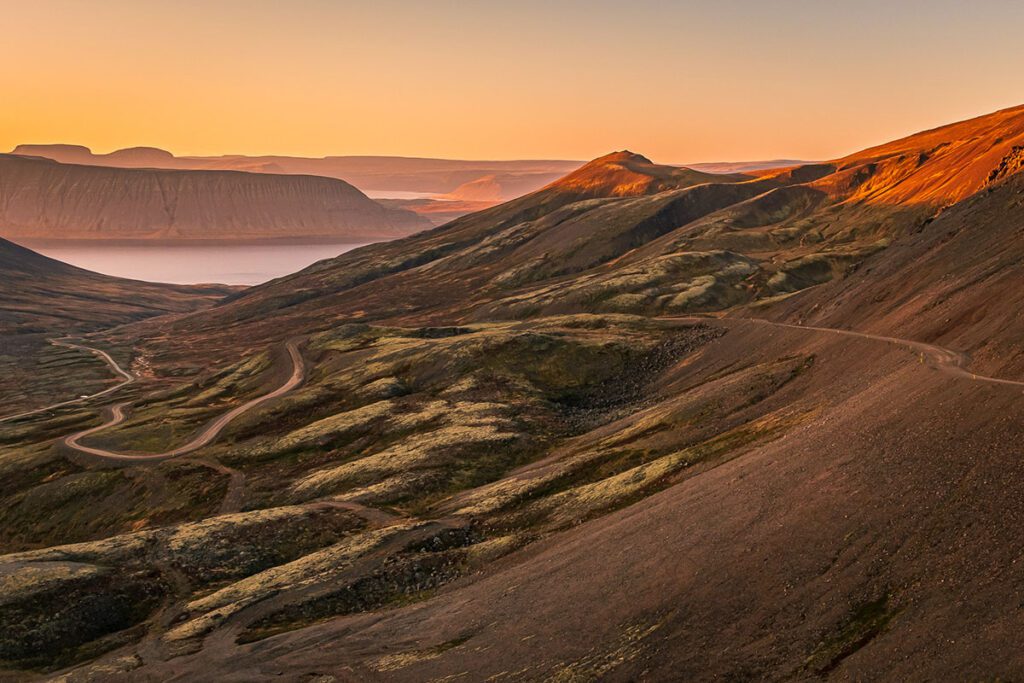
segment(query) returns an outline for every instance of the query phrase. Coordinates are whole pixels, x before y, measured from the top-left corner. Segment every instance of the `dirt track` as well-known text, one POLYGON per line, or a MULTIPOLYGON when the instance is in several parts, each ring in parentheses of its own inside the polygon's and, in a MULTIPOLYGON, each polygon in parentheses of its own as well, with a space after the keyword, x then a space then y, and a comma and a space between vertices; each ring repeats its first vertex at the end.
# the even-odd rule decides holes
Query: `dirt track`
MULTIPOLYGON (((992 377, 974 373, 965 367, 971 360, 967 354, 936 345, 912 340, 860 332, 851 330, 784 323, 755 318, 715 318, 716 322, 727 323, 736 321, 797 330, 812 331, 882 342, 904 347, 918 353, 923 361, 926 357, 936 369, 952 376, 982 382, 1011 386, 1024 386, 1024 381, 992 377)), ((675 318, 667 317, 662 320, 682 320, 690 322, 706 322, 708 318, 675 318)))
POLYGON ((264 403, 287 393, 301 384, 304 377, 304 363, 295 341, 289 341, 286 346, 293 365, 292 373, 286 382, 273 391, 251 400, 229 411, 216 419, 191 440, 182 446, 166 452, 153 454, 116 452, 81 444, 81 439, 122 423, 126 419, 125 410, 127 403, 115 404, 108 409, 108 419, 102 424, 68 436, 63 439, 63 445, 77 452, 108 459, 123 460, 153 460, 170 458, 191 453, 213 442, 227 426, 238 417, 264 403))
MULTIPOLYGON (((158 454, 124 453, 83 445, 80 440, 121 423, 127 418, 125 413, 126 403, 115 404, 108 409, 106 421, 102 424, 65 437, 63 441, 64 445, 78 452, 109 459, 124 460, 149 460, 170 458, 191 453, 211 443, 234 419, 267 401, 285 394, 302 383, 304 372, 304 364, 295 342, 291 340, 287 346, 293 365, 292 374, 284 384, 275 390, 235 408, 219 417, 189 442, 175 449, 158 454)), ((920 354, 922 359, 928 358, 938 370, 957 377, 995 384, 1024 387, 1024 381, 991 377, 973 373, 965 367, 970 360, 966 354, 928 343, 849 330, 782 323, 759 319, 744 319, 744 322, 786 328, 819 332, 878 341, 905 347, 920 354)), ((105 351, 54 339, 53 344, 86 350, 102 358, 123 381, 98 393, 0 419, 0 421, 12 420, 107 395, 136 380, 132 374, 122 368, 105 351)))
POLYGON ((965 367, 971 359, 966 354, 935 345, 916 341, 840 329, 780 323, 763 320, 751 319, 752 322, 800 330, 808 330, 885 342, 905 347, 918 352, 931 360, 937 369, 953 376, 989 383, 1024 387, 1024 381, 997 378, 973 373, 965 367))
POLYGON ((53 339, 49 342, 54 345, 87 351, 101 358, 122 381, 97 393, 53 404, 36 409, 0 418, 0 422, 12 421, 51 411, 63 407, 81 403, 108 395, 135 381, 136 377, 122 368, 107 352, 94 348, 69 342, 62 339, 53 339))
MULTIPOLYGON (((935 590, 942 601, 977 599, 975 576, 992 574, 988 566, 948 564, 911 510, 926 510, 929 523, 969 502, 994 499, 934 465, 945 458, 970 472, 995 458, 963 458, 963 445, 995 426, 989 418, 995 407, 1019 404, 1015 392, 989 391, 983 383, 1020 386, 1022 382, 977 376, 964 369, 966 355, 920 342, 835 329, 728 318, 717 321, 736 330, 691 371, 703 374, 756 355, 774 359, 806 344, 816 353, 825 337, 828 361, 817 366, 800 392, 817 405, 816 391, 836 401, 797 434, 771 442, 622 510, 547 539, 475 579, 444 590, 445 597, 408 608, 339 617, 245 645, 235 639, 248 626, 274 611, 337 588, 335 580, 288 591, 244 609, 205 638, 198 652, 170 659, 148 658, 134 680, 190 680, 210 674, 233 680, 308 680, 327 671, 343 680, 428 680, 470 671, 481 676, 516 670, 530 671, 525 680, 607 651, 618 654, 623 630, 642 623, 646 628, 623 660, 620 681, 643 674, 651 680, 700 679, 702 673, 739 671, 748 662, 805 662, 822 638, 862 596, 893 591, 899 642, 909 642, 901 623, 963 634, 917 609, 918 561, 895 554, 883 566, 870 565, 863 544, 880 542, 925 553, 928 578, 935 561, 943 568, 937 578, 968 577, 963 593, 943 582, 935 590), (758 644, 736 655, 728 642, 704 639, 710 627, 721 633, 730 628, 758 644), (375 666, 396 651, 411 653, 408 666, 382 672, 375 666), (864 431, 863 415, 877 414, 888 429, 877 433, 864 431), (950 420, 949 399, 972 414, 950 420), (943 434, 938 442, 904 437, 919 434, 943 434), (898 483, 893 494, 878 484, 887 477, 898 483), (473 646, 445 646, 470 634, 473 646), (809 516, 821 521, 805 528, 796 522, 809 516), (881 541, 863 531, 885 528, 881 541), (922 365, 905 355, 905 349, 922 356, 922 365), (947 382, 939 373, 970 381, 947 382), (834 596, 823 602, 819 590, 834 596)), ((895 637, 882 630, 848 665, 878 680, 878 664, 892 664, 885 649, 895 637)), ((982 535, 951 533, 940 525, 941 535, 980 544, 966 559, 988 560, 982 535)), ((397 521, 376 511, 357 509, 366 520, 385 526, 397 521)), ((986 485, 1011 459, 979 472, 976 479, 986 485)), ((995 566, 1007 566, 1011 559, 1000 556, 995 566)), ((994 546, 1016 552, 1009 542, 994 546)))
MULTIPOLYGON (((995 517, 1006 516, 1005 497, 993 495, 1004 480, 1016 493, 1024 481, 1016 453, 983 445, 1014 442, 1021 409, 1016 391, 998 391, 962 368, 967 357, 932 345, 864 333, 726 318, 716 322, 734 329, 682 372, 704 378, 734 364, 817 352, 822 360, 788 390, 821 413, 789 435, 746 452, 623 509, 556 534, 415 606, 337 617, 245 645, 233 640, 244 627, 287 603, 312 596, 300 590, 247 609, 206 639, 198 652, 166 661, 147 661, 137 680, 194 680, 202 672, 242 680, 310 680, 325 674, 343 680, 427 681, 462 674, 475 680, 521 670, 521 680, 542 680, 565 668, 590 672, 612 655, 621 662, 610 680, 745 679, 739 673, 783 671, 800 680, 816 675, 805 664, 828 634, 841 629, 852 607, 883 594, 897 618, 836 661, 862 680, 908 679, 906 666, 920 666, 920 660, 909 656, 894 670, 892 648, 931 647, 935 631, 958 642, 976 631, 956 611, 935 613, 930 602, 967 605, 998 616, 1015 629, 1015 605, 1001 598, 1019 575, 1009 568, 1020 546, 987 535, 995 517), (986 535, 960 522, 964 506, 980 509, 986 535), (379 668, 397 653, 407 656, 401 668, 379 668), (864 429, 864 416, 875 415, 884 429, 864 429), (999 591, 978 591, 978 579, 999 586, 999 591), (963 554, 947 552, 952 540, 968 549, 963 554), (1012 418, 996 424, 990 415, 1006 411, 1012 418), (882 563, 865 549, 885 547, 882 563), (916 633, 927 633, 922 645, 913 640, 916 633)), ((935 649, 936 667, 952 666, 955 678, 969 678, 957 666, 958 649, 941 642, 935 649)))

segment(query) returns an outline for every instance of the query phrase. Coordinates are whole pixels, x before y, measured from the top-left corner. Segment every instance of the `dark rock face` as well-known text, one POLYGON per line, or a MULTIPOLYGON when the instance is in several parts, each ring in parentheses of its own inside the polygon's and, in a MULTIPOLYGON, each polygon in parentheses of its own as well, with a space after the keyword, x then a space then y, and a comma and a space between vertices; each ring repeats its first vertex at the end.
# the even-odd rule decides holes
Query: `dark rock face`
POLYGON ((25 666, 52 665, 73 661, 77 658, 76 649, 103 636, 130 628, 147 618, 168 590, 157 571, 115 572, 105 570, 83 571, 73 564, 68 564, 67 573, 81 571, 82 577, 62 581, 40 591, 35 591, 1 605, 0 614, 0 661, 25 666), (51 605, 50 609, 40 611, 40 604, 51 605))
POLYGON ((1012 150, 1003 158, 997 168, 993 169, 988 178, 988 183, 991 184, 999 181, 1024 169, 1024 146, 1014 146, 1012 150))

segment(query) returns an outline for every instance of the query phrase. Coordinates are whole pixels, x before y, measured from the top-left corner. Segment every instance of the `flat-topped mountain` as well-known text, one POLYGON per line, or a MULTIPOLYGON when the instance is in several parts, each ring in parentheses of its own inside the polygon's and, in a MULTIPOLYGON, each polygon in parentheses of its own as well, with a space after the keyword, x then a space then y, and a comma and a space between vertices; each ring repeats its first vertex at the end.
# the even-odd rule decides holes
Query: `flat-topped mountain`
POLYGON ((137 147, 122 149, 106 154, 95 154, 87 147, 79 145, 61 144, 20 144, 12 151, 11 155, 39 157, 70 164, 124 167, 173 168, 176 158, 169 152, 155 147, 137 147))
POLYGON ((722 174, 739 173, 749 173, 778 168, 787 168, 807 165, 814 162, 791 159, 777 159, 775 160, 727 162, 703 162, 684 165, 692 169, 708 173, 722 174))
POLYGON ((544 185, 541 181, 546 179, 538 176, 547 174, 528 174, 518 175, 493 173, 486 175, 462 184, 450 192, 437 196, 437 199, 459 202, 486 202, 492 205, 521 196, 538 189, 538 185, 544 185))
POLYGON ((482 161, 375 156, 333 156, 314 158, 276 155, 262 156, 229 155, 205 157, 177 157, 164 150, 146 147, 119 150, 106 154, 96 154, 84 146, 57 144, 24 144, 16 147, 12 154, 47 158, 66 163, 125 168, 151 168, 189 170, 233 170, 255 173, 322 176, 343 180, 366 192, 396 196, 384 201, 385 205, 411 210, 438 226, 450 219, 518 197, 538 189, 578 167, 581 161, 540 160, 482 161), (413 198, 401 196, 410 193, 426 196, 413 198))
MULTIPOLYGON (((45 159, 0 154, 0 236, 22 240, 189 240, 316 239, 350 242, 376 241, 405 236, 430 225, 412 212, 382 207, 346 182, 324 177, 256 174, 226 171, 192 171, 112 168, 60 163, 45 159)), ((147 158, 152 153, 140 150, 137 154, 147 158)))

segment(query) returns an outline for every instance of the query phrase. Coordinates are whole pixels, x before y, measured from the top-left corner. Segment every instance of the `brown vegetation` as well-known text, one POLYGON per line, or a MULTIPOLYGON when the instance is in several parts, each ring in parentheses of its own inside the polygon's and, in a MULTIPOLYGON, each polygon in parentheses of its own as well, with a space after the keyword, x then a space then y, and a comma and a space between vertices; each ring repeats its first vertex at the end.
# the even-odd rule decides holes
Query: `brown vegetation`
POLYGON ((97 419, 95 408, 77 406, 0 427, 7 553, 0 558, 0 596, 12 616, 0 652, 12 673, 67 670, 68 680, 188 680, 210 676, 246 680, 870 680, 1014 680, 1022 674, 1018 515, 1010 502, 1024 496, 1024 475, 1017 447, 1022 434, 1019 215, 1023 189, 1014 154, 1024 132, 1024 108, 926 133, 835 162, 724 179, 658 166, 626 152, 603 158, 540 191, 405 240, 364 248, 238 295, 210 310, 119 327, 94 339, 145 362, 152 371, 121 398, 138 408, 133 419, 102 438, 126 450, 193 433, 222 411, 264 393, 276 380, 266 349, 302 333, 305 384, 246 415, 186 462, 126 466, 55 449, 54 439, 97 419), (200 487, 195 467, 217 475, 200 487))

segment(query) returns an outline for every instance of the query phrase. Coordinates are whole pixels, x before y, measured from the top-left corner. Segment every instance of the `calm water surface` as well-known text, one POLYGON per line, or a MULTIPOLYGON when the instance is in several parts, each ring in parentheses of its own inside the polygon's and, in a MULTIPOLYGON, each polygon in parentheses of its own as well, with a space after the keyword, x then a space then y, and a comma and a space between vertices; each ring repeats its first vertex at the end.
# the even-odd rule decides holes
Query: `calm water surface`
POLYGON ((44 246, 32 245, 33 249, 49 257, 100 273, 132 279, 179 284, 217 283, 233 285, 252 285, 295 272, 317 261, 333 257, 363 245, 355 244, 190 245, 183 246, 133 245, 129 246, 81 245, 44 246))

